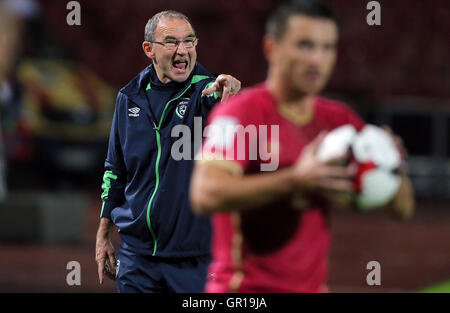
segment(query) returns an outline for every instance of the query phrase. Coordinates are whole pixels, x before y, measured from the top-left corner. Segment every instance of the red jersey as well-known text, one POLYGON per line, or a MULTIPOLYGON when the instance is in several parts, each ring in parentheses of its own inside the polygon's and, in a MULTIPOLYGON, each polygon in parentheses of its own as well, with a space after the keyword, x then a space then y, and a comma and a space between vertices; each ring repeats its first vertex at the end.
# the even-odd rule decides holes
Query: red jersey
MULTIPOLYGON (((277 199, 276 202, 240 213, 218 213, 212 216, 213 235, 212 240, 212 262, 209 269, 210 274, 205 288, 205 292, 321 292, 326 282, 330 235, 325 209, 318 203, 299 204, 293 199, 277 199)), ((321 130, 331 130, 339 126, 350 123, 360 130, 364 125, 363 121, 351 110, 341 103, 318 97, 315 101, 312 112, 307 121, 297 121, 280 107, 263 83, 247 90, 214 109, 209 118, 209 124, 213 125, 220 120, 231 120, 245 127, 249 125, 269 125, 267 141, 277 141, 279 160, 279 169, 294 164, 305 146, 317 136, 321 130), (270 129, 272 125, 279 125, 279 136, 275 139, 270 129)), ((244 158, 231 160, 221 161, 239 167, 244 175, 260 173, 260 164, 267 162, 258 157, 252 160, 247 152, 244 158)), ((236 141, 224 146, 222 152, 216 149, 215 153, 226 155, 228 149, 236 149, 236 141)), ((249 150, 254 143, 248 140, 245 144, 249 150)))

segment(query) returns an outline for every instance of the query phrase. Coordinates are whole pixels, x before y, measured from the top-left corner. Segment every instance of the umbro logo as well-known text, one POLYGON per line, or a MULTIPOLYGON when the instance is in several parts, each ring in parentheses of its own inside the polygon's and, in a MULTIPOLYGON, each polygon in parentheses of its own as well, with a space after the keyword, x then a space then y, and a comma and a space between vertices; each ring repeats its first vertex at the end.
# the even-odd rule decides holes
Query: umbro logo
POLYGON ((136 107, 134 107, 132 108, 127 110, 130 112, 132 113, 127 115, 133 117, 137 117, 139 116, 140 108, 136 107))

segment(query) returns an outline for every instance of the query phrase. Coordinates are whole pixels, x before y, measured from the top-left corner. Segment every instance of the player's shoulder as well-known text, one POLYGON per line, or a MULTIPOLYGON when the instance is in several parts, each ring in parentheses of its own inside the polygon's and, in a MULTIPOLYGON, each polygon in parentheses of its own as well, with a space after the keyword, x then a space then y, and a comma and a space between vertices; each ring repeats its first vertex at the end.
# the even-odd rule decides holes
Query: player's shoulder
POLYGON ((350 106, 346 103, 342 101, 332 99, 321 96, 318 96, 316 100, 316 106, 320 109, 325 111, 329 111, 334 113, 338 113, 340 112, 344 113, 350 111, 351 111, 350 106))
POLYGON ((239 94, 234 96, 230 98, 226 101, 222 102, 216 107, 214 111, 214 115, 251 115, 255 116, 257 115, 261 115, 268 110, 273 109, 273 99, 269 92, 264 84, 259 84, 254 86, 243 89, 239 94))
POLYGON ((346 103, 341 101, 330 99, 323 97, 318 97, 316 103, 316 113, 335 127, 337 127, 347 123, 354 125, 357 129, 361 129, 365 123, 361 117, 346 103))

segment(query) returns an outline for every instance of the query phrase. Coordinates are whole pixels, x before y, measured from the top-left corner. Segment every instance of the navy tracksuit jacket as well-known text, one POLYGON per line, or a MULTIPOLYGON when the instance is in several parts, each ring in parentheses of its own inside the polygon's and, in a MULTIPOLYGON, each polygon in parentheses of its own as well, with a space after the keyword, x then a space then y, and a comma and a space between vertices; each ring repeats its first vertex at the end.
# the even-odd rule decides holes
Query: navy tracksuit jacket
POLYGON ((211 229, 209 218, 193 215, 189 201, 189 187, 194 155, 193 142, 191 147, 191 160, 174 160, 171 156, 172 144, 180 138, 171 138, 171 131, 174 126, 182 124, 191 127, 193 140, 194 116, 203 117, 203 128, 206 121, 206 116, 215 104, 220 100, 215 93, 209 96, 202 95, 201 91, 210 86, 216 79, 197 62, 189 79, 182 83, 173 82, 166 84, 160 83, 152 64, 145 69, 118 93, 114 116, 109 141, 109 146, 105 166, 106 170, 103 181, 102 208, 101 217, 109 217, 118 228, 122 244, 135 253, 165 258, 195 257, 209 254, 211 229))

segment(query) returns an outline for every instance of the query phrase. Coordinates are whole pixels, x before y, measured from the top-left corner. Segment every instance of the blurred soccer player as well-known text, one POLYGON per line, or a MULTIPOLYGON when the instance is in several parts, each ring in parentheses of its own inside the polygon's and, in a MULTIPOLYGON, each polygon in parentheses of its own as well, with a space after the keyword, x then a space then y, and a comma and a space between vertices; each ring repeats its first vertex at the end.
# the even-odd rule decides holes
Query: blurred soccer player
MULTIPOLYGON (((194 211, 199 214, 213 214, 213 261, 209 270, 212 274, 209 278, 206 288, 206 292, 326 292, 327 264, 330 242, 330 233, 327 221, 327 209, 337 205, 351 207, 350 197, 353 187, 350 179, 353 174, 349 168, 331 163, 320 163, 316 156, 316 151, 324 136, 324 132, 345 124, 351 124, 360 130, 365 122, 344 104, 317 96, 326 84, 335 64, 338 39, 338 25, 330 9, 317 1, 299 2, 282 6, 269 18, 264 44, 264 51, 269 64, 268 75, 265 82, 246 90, 240 95, 217 107, 209 118, 210 126, 223 130, 222 136, 208 137, 203 148, 203 159, 196 162, 191 183, 190 195, 194 211), (235 125, 250 126, 279 125, 279 137, 270 130, 265 141, 258 136, 259 142, 245 141, 245 158, 239 158, 236 151, 240 150, 238 134, 234 133, 234 141, 224 139, 222 149, 215 139, 220 138, 233 138, 228 132, 235 125), (278 171, 261 173, 261 165, 270 162, 259 157, 255 160, 249 157, 251 150, 260 145, 273 147, 271 153, 278 152, 279 160, 278 171), (213 152, 212 156, 205 157, 207 152, 213 152), (235 156, 229 161, 229 155, 235 156)), ((413 213, 412 189, 407 178, 403 177, 402 186, 388 209, 405 218, 413 213)))

